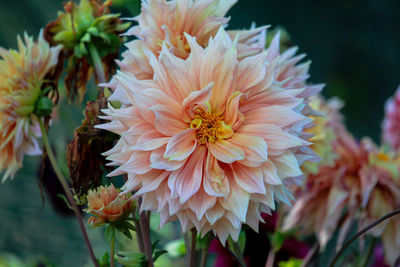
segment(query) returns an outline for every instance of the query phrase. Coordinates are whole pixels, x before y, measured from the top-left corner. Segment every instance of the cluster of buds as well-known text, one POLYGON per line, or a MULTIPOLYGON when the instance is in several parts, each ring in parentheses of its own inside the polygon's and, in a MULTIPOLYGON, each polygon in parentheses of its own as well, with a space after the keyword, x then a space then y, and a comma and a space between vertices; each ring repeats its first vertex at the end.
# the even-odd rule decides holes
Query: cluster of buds
MULTIPOLYGON (((86 91, 86 85, 92 76, 93 68, 96 64, 102 64, 106 69, 105 74, 112 73, 115 65, 113 62, 117 55, 123 39, 119 36, 129 27, 130 23, 122 23, 119 18, 119 14, 111 14, 109 8, 111 1, 103 2, 99 0, 81 0, 78 5, 71 1, 67 2, 64 6, 65 12, 60 12, 57 19, 49 23, 45 29, 45 36, 51 45, 63 45, 64 56, 69 58, 67 74, 65 81, 66 88, 70 99, 73 100, 76 96, 81 103, 86 91), (102 62, 94 62, 97 58, 102 62)), ((105 82, 106 77, 96 77, 99 82, 105 82)))

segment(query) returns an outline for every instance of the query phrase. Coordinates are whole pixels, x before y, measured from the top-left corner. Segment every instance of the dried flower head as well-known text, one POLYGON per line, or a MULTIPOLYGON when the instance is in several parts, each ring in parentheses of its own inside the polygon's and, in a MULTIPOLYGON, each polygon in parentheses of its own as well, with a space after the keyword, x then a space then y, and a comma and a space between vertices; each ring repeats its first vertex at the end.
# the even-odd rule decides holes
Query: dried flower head
POLYGON ((113 88, 117 86, 124 91, 125 97, 114 91, 114 99, 128 104, 118 109, 111 107, 103 111, 111 122, 98 127, 117 133, 122 137, 113 149, 105 153, 115 166, 121 166, 109 175, 128 174, 128 180, 122 189, 126 192, 136 191, 135 196, 144 198, 140 209, 157 211, 161 216, 161 225, 170 220, 179 219, 184 232, 194 227, 203 234, 213 230, 224 244, 229 235, 237 241, 242 224, 247 224, 257 231, 261 211, 268 212, 275 207, 275 200, 289 203, 290 194, 285 185, 287 179, 301 175, 297 153, 310 144, 297 135, 309 120, 299 112, 304 100, 297 96, 304 88, 286 90, 275 79, 278 60, 268 61, 268 51, 238 61, 238 44, 221 27, 205 49, 191 35, 185 34, 191 53, 186 60, 171 53, 166 43, 158 57, 148 50, 144 50, 154 72, 154 78, 147 80, 140 80, 131 73, 122 71, 113 77, 113 82, 107 85, 113 88))
POLYGON ((40 136, 40 131, 33 113, 39 113, 45 103, 39 101, 44 92, 43 88, 47 82, 45 76, 51 74, 57 64, 59 51, 61 47, 50 48, 49 44, 45 41, 41 33, 36 43, 31 36, 25 35, 23 40, 18 36, 18 50, 6 50, 0 47, 0 154, 0 171, 6 170, 3 177, 3 181, 14 174, 22 165, 22 161, 25 154, 32 155, 37 155, 42 152, 37 143, 36 138, 40 136))
POLYGON ((74 136, 72 141, 68 144, 67 151, 67 159, 69 171, 73 187, 77 195, 85 195, 89 188, 96 187, 101 184, 101 180, 105 171, 110 171, 111 167, 105 167, 106 159, 100 154, 106 149, 110 149, 117 138, 116 135, 100 129, 94 128, 95 125, 103 122, 98 118, 101 106, 106 106, 105 102, 106 102, 105 98, 102 98, 96 101, 91 101, 87 102, 86 108, 84 113, 85 117, 81 126, 74 130, 74 136))
POLYGON ((112 184, 109 186, 101 186, 94 190, 89 190, 87 197, 88 205, 88 209, 85 211, 93 215, 88 221, 89 225, 96 227, 101 225, 105 223, 115 222, 125 218, 129 215, 132 210, 133 206, 132 200, 130 200, 130 195, 120 195, 118 190, 112 184))

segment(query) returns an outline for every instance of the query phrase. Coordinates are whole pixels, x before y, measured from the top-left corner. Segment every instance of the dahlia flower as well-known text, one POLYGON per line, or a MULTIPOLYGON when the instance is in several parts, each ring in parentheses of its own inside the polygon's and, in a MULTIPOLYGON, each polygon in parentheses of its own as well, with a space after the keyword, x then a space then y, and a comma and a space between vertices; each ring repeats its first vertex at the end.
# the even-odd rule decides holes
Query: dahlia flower
MULTIPOLYGON (((381 150, 379 150, 371 143, 370 145, 373 152, 369 157, 370 165, 361 170, 363 179, 362 182, 362 209, 359 227, 362 228, 390 212, 400 207, 400 175, 398 161, 394 156, 381 150)), ((373 228, 369 233, 377 237, 381 237, 383 242, 385 260, 393 267, 396 261, 400 257, 399 253, 400 249, 400 220, 391 219, 373 228)))
POLYGON ((161 217, 161 226, 169 220, 179 219, 184 232, 194 227, 203 234, 213 230, 224 244, 229 235, 236 241, 242 225, 246 223, 257 231, 261 212, 268 212, 275 207, 275 200, 289 203, 290 194, 286 188, 285 180, 302 174, 297 157, 299 152, 310 143, 297 136, 303 126, 310 120, 300 113, 304 98, 297 97, 305 88, 286 90, 275 79, 278 60, 269 61, 267 51, 238 61, 238 39, 232 40, 222 26, 205 48, 197 42, 195 37, 185 34, 191 53, 186 60, 171 53, 166 43, 158 57, 149 50, 144 50, 154 73, 153 79, 142 80, 123 70, 113 77, 113 82, 105 85, 114 89, 113 99, 129 104, 116 110, 110 103, 103 118, 112 121, 97 127, 119 134, 121 138, 114 148, 105 153, 113 166, 120 166, 109 175, 128 174, 128 180, 122 189, 126 193, 135 191, 135 197, 143 197, 141 210, 157 211, 161 217), (126 99, 115 91, 116 86, 125 91, 126 99))
MULTIPOLYGON (((157 57, 161 51, 164 41, 173 54, 184 59, 188 57, 191 49, 185 36, 185 33, 195 37, 200 46, 205 47, 208 45, 209 39, 215 35, 220 27, 228 23, 229 18, 224 17, 228 11, 238 0, 174 0, 170 1, 162 0, 148 0, 142 2, 142 14, 132 19, 138 22, 138 25, 133 27, 127 31, 126 35, 130 36, 135 35, 139 40, 135 40, 126 44, 128 49, 123 55, 123 60, 119 63, 122 69, 135 74, 138 79, 146 79, 151 78, 153 71, 143 50, 143 46, 151 50, 157 57)), ((265 47, 266 38, 265 32, 266 27, 253 28, 249 30, 233 31, 228 31, 231 37, 239 36, 237 47, 238 51, 238 57, 241 58, 261 52, 265 47)))
POLYGON ((101 186, 94 190, 89 190, 87 197, 88 207, 85 211, 93 215, 89 218, 88 223, 93 226, 98 226, 104 223, 109 222, 114 222, 122 219, 128 216, 131 211, 133 206, 132 201, 128 195, 119 195, 119 191, 111 184, 110 186, 101 186))
POLYGON ((5 171, 3 178, 4 182, 9 176, 13 177, 15 173, 22 165, 23 158, 25 154, 32 155, 39 155, 41 151, 36 140, 40 135, 40 131, 36 120, 32 115, 36 107, 36 103, 42 92, 42 88, 45 83, 45 76, 51 72, 57 63, 60 47, 50 48, 48 43, 44 39, 41 33, 37 42, 34 42, 26 33, 23 40, 18 36, 18 51, 14 50, 6 50, 0 47, 0 153, 0 171, 5 171))
POLYGON ((295 204, 285 219, 283 228, 286 230, 298 227, 305 234, 310 234, 315 233, 322 249, 324 248, 336 229, 340 227, 339 239, 338 243, 341 244, 350 226, 355 214, 358 210, 361 204, 361 192, 362 170, 364 166, 368 166, 369 148, 365 142, 358 143, 343 127, 341 131, 336 132, 337 138, 333 144, 335 156, 336 158, 333 165, 321 165, 316 173, 310 173, 307 175, 304 188, 298 192, 295 204), (340 220, 344 217, 343 224, 339 226, 340 220), (345 207, 347 208, 345 214, 342 213, 345 207))
POLYGON ((400 149, 400 86, 396 92, 393 98, 391 98, 386 102, 385 109, 385 117, 383 123, 383 141, 387 143, 396 151, 400 149))
MULTIPOLYGON (((335 157, 333 165, 329 163, 321 164, 316 173, 311 172, 307 175, 305 188, 300 190, 296 203, 287 216, 284 223, 284 230, 300 227, 304 234, 315 233, 323 250, 335 231, 340 226, 338 242, 338 247, 340 247, 351 225, 352 221, 360 219, 361 228, 398 207, 400 198, 399 179, 399 169, 398 164, 392 155, 383 153, 369 138, 363 138, 359 143, 342 127, 335 127, 336 139, 331 143, 335 157), (361 217, 358 216, 361 211, 361 217)), ((400 224, 392 221, 375 228, 372 233, 376 236, 381 236, 388 251, 388 259, 391 263, 398 250, 400 239, 394 230, 399 229, 400 224), (394 245, 389 246, 392 241, 394 245)))
POLYGON ((312 142, 311 149, 316 153, 320 160, 316 162, 314 161, 308 161, 303 164, 302 169, 305 173, 316 173, 319 166, 332 166, 337 155, 334 152, 334 144, 337 137, 336 132, 342 127, 344 127, 342 123, 342 117, 339 111, 343 105, 341 101, 335 98, 326 100, 321 96, 317 95, 310 98, 309 106, 321 115, 315 116, 309 116, 313 121, 311 126, 304 131, 312 136, 307 140, 312 142))
MULTIPOLYGON (((323 88, 325 84, 318 84, 312 85, 307 83, 310 62, 301 62, 305 56, 304 54, 296 55, 298 48, 294 47, 289 48, 281 52, 280 32, 276 33, 267 49, 267 60, 272 61, 277 60, 278 62, 276 72, 276 79, 280 84, 281 87, 287 90, 292 90, 293 96, 305 99, 304 100, 304 105, 299 111, 310 119, 306 125, 301 125, 308 129, 314 125, 313 120, 322 115, 321 112, 316 112, 310 104, 311 99, 310 98, 320 92, 323 88), (303 90, 298 91, 298 88, 303 88, 303 90)), ((308 147, 304 147, 299 149, 297 157, 300 164, 305 161, 312 162, 316 162, 320 160, 319 156, 315 154, 313 150, 308 147)), ((309 133, 305 131, 301 132, 304 127, 300 127, 298 133, 302 138, 309 139, 313 137, 313 133, 309 133)), ((298 186, 302 181, 302 177, 298 177, 294 179, 293 178, 291 183, 298 186)))
POLYGON ((311 96, 315 95, 321 91, 325 85, 323 84, 319 84, 311 85, 306 82, 310 75, 309 74, 310 61, 300 63, 305 56, 305 54, 296 55, 298 48, 296 47, 292 47, 280 52, 280 32, 276 33, 269 46, 267 60, 272 61, 276 59, 280 61, 276 72, 276 80, 281 83, 282 87, 289 90, 292 89, 304 88, 304 90, 299 91, 295 96, 306 99, 305 101, 307 105, 302 111, 302 113, 308 116, 317 115, 308 104, 311 96))

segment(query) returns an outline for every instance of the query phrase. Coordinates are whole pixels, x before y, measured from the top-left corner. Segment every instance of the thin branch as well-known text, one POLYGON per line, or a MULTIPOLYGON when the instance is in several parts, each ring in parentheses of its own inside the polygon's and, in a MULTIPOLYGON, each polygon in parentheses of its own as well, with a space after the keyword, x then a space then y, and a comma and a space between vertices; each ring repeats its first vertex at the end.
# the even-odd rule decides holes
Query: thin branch
POLYGON ((318 243, 312 247, 308 252, 302 262, 302 263, 301 267, 307 267, 307 266, 317 253, 319 249, 319 245, 318 243))
POLYGON ((84 238, 86 244, 89 251, 90 257, 94 265, 97 267, 99 266, 98 262, 95 256, 89 239, 85 228, 82 219, 80 211, 76 203, 64 176, 58 165, 50 145, 45 127, 43 122, 41 118, 38 118, 39 125, 41 130, 43 142, 49 158, 51 164, 55 172, 57 177, 63 188, 66 194, 69 203, 72 207, 75 215, 77 219, 78 224, 84 238))
POLYGON ((196 247, 197 235, 197 231, 194 227, 191 231, 192 233, 191 239, 190 256, 190 267, 195 267, 196 265, 196 247))
POLYGON ((276 255, 274 250, 271 246, 271 248, 268 255, 265 267, 273 267, 274 265, 275 259, 275 255, 276 255))
POLYGON ((386 220, 396 215, 400 214, 400 208, 389 213, 370 224, 357 233, 345 243, 335 256, 331 263, 330 263, 329 267, 333 267, 343 253, 351 244, 351 243, 357 239, 362 235, 368 231, 372 228, 386 220))
POLYGON ((200 267, 205 267, 207 262, 208 253, 209 247, 207 246, 202 250, 201 257, 200 267))
MULTIPOLYGON (((94 44, 89 42, 88 47, 90 55, 98 82, 101 83, 106 83, 106 77, 102 61, 97 49, 94 44)), ((100 87, 99 95, 102 96, 104 93, 103 87, 100 87)))
POLYGON ((144 251, 146 255, 148 264, 148 267, 154 267, 154 263, 152 255, 152 246, 150 233, 150 229, 148 217, 145 211, 144 211, 140 213, 140 221, 142 232, 144 251))
POLYGON ((229 251, 230 251, 237 261, 241 267, 245 267, 247 266, 241 251, 239 245, 230 238, 228 238, 228 243, 230 247, 229 251), (233 248, 233 252, 232 250, 233 248))

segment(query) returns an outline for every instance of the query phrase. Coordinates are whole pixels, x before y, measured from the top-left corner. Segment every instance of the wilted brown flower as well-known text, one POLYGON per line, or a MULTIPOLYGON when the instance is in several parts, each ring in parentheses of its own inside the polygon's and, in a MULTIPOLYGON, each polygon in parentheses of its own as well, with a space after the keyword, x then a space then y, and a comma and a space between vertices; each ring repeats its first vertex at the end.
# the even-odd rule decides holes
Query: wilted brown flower
POLYGON ((97 128, 94 128, 94 125, 101 123, 102 120, 98 117, 101 108, 105 101, 103 98, 95 102, 93 101, 88 102, 85 111, 85 118, 83 121, 81 126, 74 131, 74 139, 68 144, 67 153, 67 158, 70 175, 72 179, 73 186, 77 194, 85 194, 89 188, 100 186, 101 179, 105 170, 107 170, 105 159, 101 154, 105 148, 110 149, 113 145, 114 136, 113 134, 97 128))

